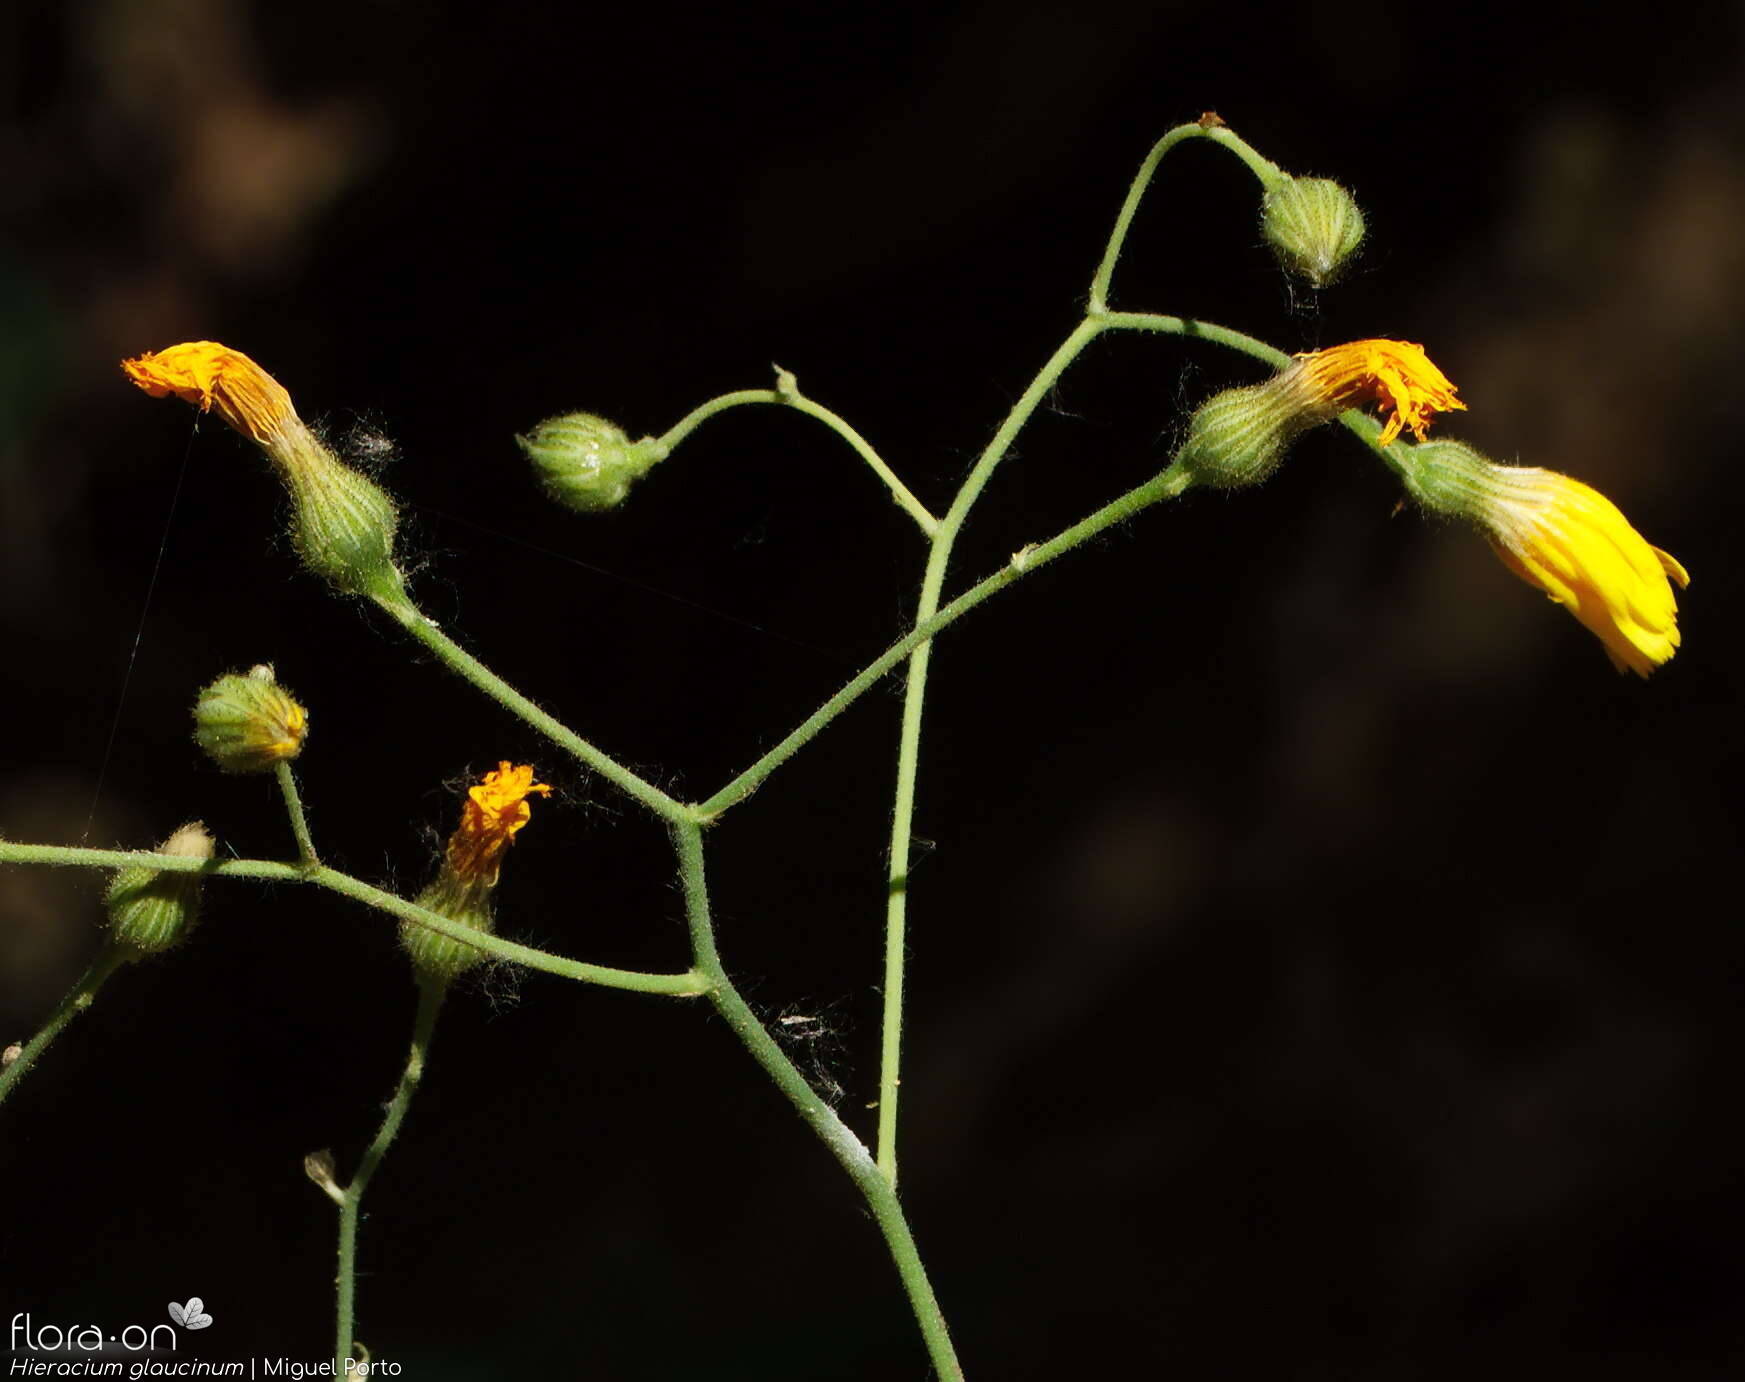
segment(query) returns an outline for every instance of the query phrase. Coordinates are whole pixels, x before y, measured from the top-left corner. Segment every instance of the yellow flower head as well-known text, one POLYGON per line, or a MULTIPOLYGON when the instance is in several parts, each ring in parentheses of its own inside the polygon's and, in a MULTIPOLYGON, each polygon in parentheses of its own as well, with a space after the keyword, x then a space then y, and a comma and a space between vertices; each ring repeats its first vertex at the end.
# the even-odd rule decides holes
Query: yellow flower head
POLYGON ((479 784, 470 788, 459 826, 447 845, 446 867, 461 883, 481 883, 490 888, 496 882, 501 859, 515 834, 525 826, 532 815, 527 798, 534 793, 549 794, 552 789, 546 784, 533 782, 534 770, 530 765, 514 766, 503 760, 497 769, 487 773, 479 784))
POLYGON ((1649 544, 1606 497, 1585 484, 1555 472, 1537 468, 1495 467, 1481 516, 1504 563, 1520 577, 1566 608, 1601 640, 1614 667, 1644 677, 1673 656, 1680 643, 1672 581, 1687 587, 1689 576, 1675 557, 1649 544))
POLYGON ((1372 402, 1390 412, 1378 442, 1388 446, 1404 429, 1410 428, 1418 440, 1423 442, 1433 413, 1466 409, 1456 396, 1455 387, 1436 367, 1419 344, 1383 339, 1366 339, 1298 355, 1300 375, 1329 417, 1352 406, 1372 402))
POLYGON ((248 356, 213 341, 183 343, 121 363, 128 378, 153 398, 174 395, 206 412, 215 408, 227 425, 259 444, 273 444, 297 418, 289 393, 248 356))

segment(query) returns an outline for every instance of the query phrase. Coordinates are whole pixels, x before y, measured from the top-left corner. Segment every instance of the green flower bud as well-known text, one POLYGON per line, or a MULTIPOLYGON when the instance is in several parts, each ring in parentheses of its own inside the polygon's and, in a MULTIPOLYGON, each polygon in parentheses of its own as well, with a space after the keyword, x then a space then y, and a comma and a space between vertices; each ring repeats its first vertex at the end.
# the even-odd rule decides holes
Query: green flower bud
MULTIPOLYGON (((401 921, 400 941, 421 981, 448 984, 486 959, 480 949, 412 921, 401 921)), ((416 899, 417 905, 489 935, 495 932, 489 885, 479 880, 463 879, 446 869, 416 899)))
POLYGON ((403 599, 403 580, 392 559, 397 513, 391 498, 371 480, 344 466, 311 439, 311 445, 297 448, 292 458, 281 468, 293 501, 292 538, 299 554, 310 569, 343 592, 391 600, 403 599))
MULTIPOLYGON (((113 943, 134 961, 177 946, 193 929, 199 911, 201 875, 194 872, 167 872, 144 865, 119 870, 105 896, 113 943)), ((214 841, 199 821, 184 825, 159 847, 158 853, 204 861, 213 857, 214 841)))
POLYGON ((633 484, 667 454, 653 437, 632 443, 625 432, 608 420, 580 411, 546 420, 516 441, 533 465, 543 488, 554 500, 578 511, 593 512, 613 508, 623 502, 633 484))
POLYGON ((1237 488, 1262 482, 1278 467, 1291 441, 1321 419, 1307 411, 1300 391, 1293 386, 1295 371, 1287 371, 1264 384, 1222 391, 1199 408, 1191 418, 1187 439, 1177 453, 1172 468, 1184 473, 1192 483, 1221 488, 1237 488))
POLYGON ((1282 267, 1301 276, 1318 288, 1331 284, 1362 243, 1365 233, 1364 217, 1349 192, 1329 179, 1290 177, 1273 187, 1264 197, 1262 211, 1262 235, 1272 247, 1282 267))
POLYGON ((194 708, 196 742, 223 772, 261 773, 298 756, 308 733, 308 712, 276 681, 271 666, 258 665, 245 675, 232 674, 221 677, 203 690, 194 708))

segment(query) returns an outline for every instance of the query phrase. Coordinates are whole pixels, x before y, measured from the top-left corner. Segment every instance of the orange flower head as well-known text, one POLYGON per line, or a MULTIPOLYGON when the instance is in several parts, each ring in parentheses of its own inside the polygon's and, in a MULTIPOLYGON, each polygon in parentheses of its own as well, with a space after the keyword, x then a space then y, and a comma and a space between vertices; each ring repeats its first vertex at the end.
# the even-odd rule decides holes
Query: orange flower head
POLYGON ((532 815, 527 798, 534 793, 550 794, 551 786, 533 781, 534 771, 530 765, 514 766, 503 760, 497 769, 487 773, 479 784, 470 788, 459 826, 447 845, 446 867, 460 882, 494 886, 503 855, 515 835, 526 825, 532 815))
POLYGON ((1386 447, 1407 427, 1423 442, 1433 413, 1465 409, 1452 384, 1430 360, 1420 344, 1383 339, 1366 339, 1296 356, 1303 378, 1329 415, 1363 403, 1375 403, 1390 413, 1378 442, 1386 447))
POLYGON ((1535 468, 1496 467, 1483 518, 1502 561, 1521 578, 1567 609, 1600 640, 1615 668, 1645 677, 1673 656, 1680 643, 1673 583, 1682 588, 1689 584, 1688 573, 1674 557, 1648 543, 1609 499, 1585 484, 1556 472, 1535 468))
POLYGON ((216 409, 220 417, 235 430, 256 443, 274 444, 297 418, 289 393, 248 356, 213 341, 183 343, 121 363, 127 377, 153 398, 174 395, 206 412, 216 409))

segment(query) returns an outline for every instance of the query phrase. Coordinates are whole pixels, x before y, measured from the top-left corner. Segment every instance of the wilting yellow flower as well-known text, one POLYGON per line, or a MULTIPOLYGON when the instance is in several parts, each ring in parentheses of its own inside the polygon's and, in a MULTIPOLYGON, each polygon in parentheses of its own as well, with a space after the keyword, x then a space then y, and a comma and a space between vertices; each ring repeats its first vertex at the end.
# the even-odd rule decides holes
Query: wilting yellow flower
MULTIPOLYGON (((488 935, 494 932, 492 894, 504 852, 532 815, 527 798, 534 793, 549 794, 550 786, 533 782, 533 768, 504 761, 468 791, 459 826, 451 837, 435 880, 415 899, 418 905, 488 935)), ((421 982, 445 986, 484 960, 484 953, 476 946, 409 919, 401 922, 400 939, 421 982)))
POLYGON ((248 356, 214 341, 188 342, 121 362, 128 379, 153 397, 176 396, 204 410, 215 410, 228 425, 258 445, 275 465, 293 500, 292 536, 296 548, 309 568, 345 593, 368 595, 403 618, 409 609, 402 576, 392 559, 397 515, 393 502, 375 482, 341 464, 297 416, 289 393, 248 356))
POLYGON ((1608 498, 1583 483, 1543 468, 1496 467, 1484 520, 1501 558, 1517 575, 1566 608, 1601 640, 1614 667, 1644 677, 1673 656, 1680 643, 1672 581, 1687 587, 1689 576, 1677 559, 1648 543, 1608 498))
POLYGON ((280 439, 288 424, 298 421, 289 393, 251 358, 216 342, 202 341, 181 344, 122 362, 122 368, 132 382, 153 397, 176 396, 206 412, 215 408, 226 424, 257 443, 270 444, 280 439))
POLYGON ((1420 344, 1383 339, 1366 339, 1296 356, 1301 380, 1311 389, 1329 417, 1356 405, 1373 402, 1390 412, 1378 442, 1386 447, 1407 427, 1423 442, 1433 413, 1465 409, 1452 384, 1430 360, 1420 344))
POLYGON ((1353 406, 1373 401, 1392 411, 1378 439, 1386 447, 1408 426, 1422 442, 1434 412, 1465 409, 1453 386, 1417 344, 1371 338, 1300 355, 1262 384, 1226 390, 1204 403, 1191 419, 1187 438, 1171 464, 1183 483, 1230 488, 1258 483, 1277 469, 1290 445, 1307 430, 1325 424, 1353 406))
POLYGON ((469 789, 460 824, 447 846, 445 868, 464 884, 495 885, 502 856, 516 835, 527 823, 532 813, 527 799, 532 793, 549 794, 552 789, 546 784, 533 782, 534 770, 529 765, 514 766, 503 760, 497 769, 487 773, 481 782, 469 789))

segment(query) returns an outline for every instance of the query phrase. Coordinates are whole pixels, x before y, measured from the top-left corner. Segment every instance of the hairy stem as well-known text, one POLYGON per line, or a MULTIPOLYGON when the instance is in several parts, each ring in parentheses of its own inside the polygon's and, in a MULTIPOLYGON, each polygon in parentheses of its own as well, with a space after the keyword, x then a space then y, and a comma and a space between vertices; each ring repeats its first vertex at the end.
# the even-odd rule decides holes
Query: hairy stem
POLYGON ((1162 473, 1101 508, 1048 541, 1024 548, 1011 562, 960 595, 892 645, 766 754, 694 810, 705 823, 751 795, 763 782, 920 645, 995 594, 1123 520, 1161 500, 1176 497, 1184 488, 1178 474, 1166 483, 1162 473))
MULTIPOLYGON (((879 1101, 878 1165, 893 1185, 897 1176, 896 1142, 902 1043, 903 999, 906 965, 906 903, 921 730, 931 652, 931 640, 920 642, 910 657, 900 734, 888 871, 879 1101)), ((917 609, 916 626, 923 625, 938 613, 942 588, 954 542, 967 516, 1016 437, 1067 368, 1104 327, 1087 316, 1063 341, 1017 400, 965 480, 934 537, 917 609)))
POLYGON ((1107 242, 1104 254, 1092 281, 1089 300, 1089 312, 1094 316, 1105 311, 1111 280, 1133 220, 1163 157, 1184 140, 1196 138, 1207 139, 1236 154, 1268 189, 1286 179, 1286 175, 1223 124, 1193 122, 1172 128, 1158 140, 1136 173, 1107 242))
POLYGON ((1094 317, 1107 329, 1180 336, 1190 339, 1207 341, 1252 357, 1281 370, 1291 363, 1292 356, 1266 342, 1237 330, 1202 320, 1164 314, 1129 312, 1104 312, 1094 317))
POLYGON ((893 1185, 877 1166, 866 1147, 810 1085, 757 1018, 724 971, 717 952, 709 906, 701 830, 694 821, 677 824, 673 830, 696 969, 711 980, 709 999, 750 1053, 840 1163, 868 1203, 893 1258, 939 1380, 961 1382, 963 1375, 943 1316, 893 1185))
POLYGON ((361 1198, 370 1180, 397 1135, 421 1079, 433 1031, 447 991, 446 982, 420 981, 414 1029, 407 1061, 376 1136, 365 1151, 341 1198, 336 1285, 336 1375, 347 1376, 346 1363, 352 1359, 355 1306, 356 1244, 361 1198))
MULTIPOLYGON (((920 645, 991 596, 1131 514, 1174 493, 1158 493, 1155 478, 1115 500, 1049 540, 1026 549, 1013 561, 938 610, 931 618, 920 621, 777 744, 710 797, 693 807, 694 816, 707 823, 750 795, 782 765, 920 645)), ((1213 342, 1282 368, 1291 358, 1283 352, 1239 331, 1195 319, 1144 313, 1108 313, 1097 319, 1104 329, 1169 334, 1213 342)), ((1339 419, 1371 443, 1380 426, 1359 412, 1349 412, 1339 419)))
POLYGON ((479 931, 324 865, 310 870, 297 865, 257 860, 206 861, 145 851, 111 851, 0 841, 0 863, 107 868, 146 865, 164 871, 199 872, 207 876, 245 878, 318 885, 401 919, 414 922, 471 945, 490 956, 577 981, 631 991, 678 997, 700 996, 707 992, 708 981, 695 972, 668 974, 624 970, 572 960, 479 931))
POLYGON ((306 868, 317 868, 321 865, 312 841, 298 790, 290 764, 281 760, 276 766, 276 773, 298 849, 300 862, 306 868))
POLYGON ((839 415, 800 393, 792 375, 782 372, 780 388, 736 391, 707 400, 656 440, 663 456, 706 420, 731 408, 752 404, 769 404, 786 406, 820 421, 840 436, 884 483, 895 501, 916 523, 924 534, 931 536, 936 530, 938 520, 928 511, 861 434, 839 415))
POLYGON ((450 669, 653 812, 671 821, 689 818, 691 810, 578 735, 481 663, 408 602, 380 598, 377 603, 450 669))
POLYGON ((129 957, 117 947, 107 942, 80 979, 65 996, 42 1028, 26 1043, 12 1060, 0 1068, 0 1104, 4 1101, 14 1086, 22 1080, 42 1053, 77 1015, 87 1009, 104 983, 129 957))

